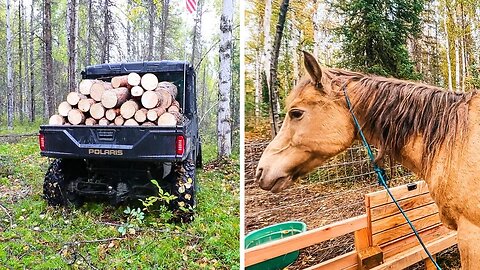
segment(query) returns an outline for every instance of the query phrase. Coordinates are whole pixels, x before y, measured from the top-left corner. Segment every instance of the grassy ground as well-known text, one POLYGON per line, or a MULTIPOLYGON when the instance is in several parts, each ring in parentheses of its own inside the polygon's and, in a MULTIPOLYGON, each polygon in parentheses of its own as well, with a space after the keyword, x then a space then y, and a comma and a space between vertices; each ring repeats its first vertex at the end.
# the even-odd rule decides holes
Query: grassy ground
MULTIPOLYGON (((48 159, 40 157, 36 138, 27 138, 15 143, 0 143, 0 265, 9 269, 63 269, 69 267, 76 269, 239 269, 239 179, 238 154, 232 162, 228 162, 220 168, 210 165, 203 171, 199 171, 197 175, 199 185, 197 213, 195 221, 189 224, 173 224, 165 221, 159 216, 147 215, 143 224, 138 225, 123 237, 117 229, 128 220, 123 212, 125 207, 115 208, 101 204, 90 203, 78 209, 69 209, 48 207, 42 197, 42 187, 43 177, 49 163, 48 159)), ((214 155, 214 147, 204 145, 204 162, 212 161, 214 155)), ((17 133, 25 133, 36 130, 30 128, 22 128, 13 131, 17 133)))

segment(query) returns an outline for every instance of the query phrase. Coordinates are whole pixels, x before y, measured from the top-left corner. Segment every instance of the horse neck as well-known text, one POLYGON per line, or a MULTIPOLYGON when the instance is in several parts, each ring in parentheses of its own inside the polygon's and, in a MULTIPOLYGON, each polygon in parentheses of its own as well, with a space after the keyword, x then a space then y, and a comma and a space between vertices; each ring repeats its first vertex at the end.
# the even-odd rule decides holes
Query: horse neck
MULTIPOLYGON (((396 153, 397 160, 396 161, 419 176, 424 177, 422 167, 423 169, 422 162, 423 148, 424 144, 423 141, 422 136, 416 136, 411 138, 407 144, 402 149, 401 153, 396 153)), ((367 130, 368 129, 362 129, 363 132, 369 144, 374 146, 375 148, 380 149, 380 134, 376 134, 367 130)), ((358 119, 360 126, 364 126, 365 121, 363 116, 366 115, 366 112, 355 112, 355 114, 358 119)), ((352 92, 349 96, 353 103, 355 104, 356 98, 356 93, 352 92)), ((379 159, 375 161, 381 161, 385 153, 379 151, 378 155, 379 159)), ((356 139, 361 139, 358 135, 356 139)))

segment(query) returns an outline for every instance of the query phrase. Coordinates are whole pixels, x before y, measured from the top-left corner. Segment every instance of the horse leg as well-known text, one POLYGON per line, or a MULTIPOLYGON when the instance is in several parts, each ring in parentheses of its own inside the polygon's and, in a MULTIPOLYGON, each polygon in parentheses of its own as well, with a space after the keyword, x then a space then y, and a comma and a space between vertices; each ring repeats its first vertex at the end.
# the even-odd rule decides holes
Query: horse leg
POLYGON ((461 261, 461 265, 463 270, 469 270, 478 269, 480 262, 480 245, 477 243, 480 243, 480 227, 479 227, 472 223, 464 217, 460 217, 458 224, 458 229, 457 233, 458 245, 460 252, 461 261))

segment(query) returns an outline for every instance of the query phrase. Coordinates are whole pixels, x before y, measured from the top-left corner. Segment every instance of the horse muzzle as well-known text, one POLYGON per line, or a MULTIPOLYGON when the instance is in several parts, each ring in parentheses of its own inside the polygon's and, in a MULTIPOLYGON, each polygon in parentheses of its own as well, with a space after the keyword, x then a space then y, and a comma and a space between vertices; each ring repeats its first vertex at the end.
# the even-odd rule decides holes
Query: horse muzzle
POLYGON ((292 185, 293 181, 292 177, 287 175, 283 175, 276 173, 271 174, 273 175, 269 175, 268 171, 264 170, 263 168, 259 167, 256 172, 256 178, 259 185, 263 190, 270 191, 273 193, 277 193, 282 191, 286 189, 292 185))

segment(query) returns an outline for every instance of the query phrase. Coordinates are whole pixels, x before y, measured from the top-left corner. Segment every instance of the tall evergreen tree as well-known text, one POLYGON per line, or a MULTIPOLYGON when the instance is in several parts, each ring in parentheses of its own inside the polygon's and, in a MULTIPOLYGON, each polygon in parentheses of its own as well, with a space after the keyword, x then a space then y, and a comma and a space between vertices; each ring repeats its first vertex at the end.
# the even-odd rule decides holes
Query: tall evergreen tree
POLYGON ((355 70, 382 75, 410 79, 418 78, 418 74, 414 70, 414 66, 410 60, 407 48, 407 38, 416 36, 420 30, 420 15, 424 7, 424 0, 342 0, 333 2, 332 6, 344 19, 344 24, 336 30, 342 44, 341 66, 355 70))

